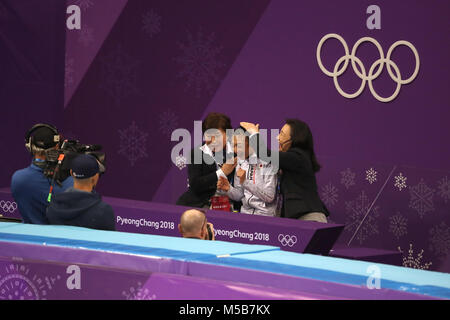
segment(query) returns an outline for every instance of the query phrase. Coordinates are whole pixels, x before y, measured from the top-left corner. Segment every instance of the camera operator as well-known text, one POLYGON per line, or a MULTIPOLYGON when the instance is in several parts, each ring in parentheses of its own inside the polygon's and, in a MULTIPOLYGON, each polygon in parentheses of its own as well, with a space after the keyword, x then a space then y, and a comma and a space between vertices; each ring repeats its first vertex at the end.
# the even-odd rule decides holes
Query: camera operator
POLYGON ((185 238, 190 238, 206 240, 215 240, 213 225, 207 221, 206 215, 204 211, 200 209, 191 209, 186 211, 182 214, 178 228, 181 235, 185 238))
POLYGON ((61 225, 68 225, 95 229, 104 230, 115 230, 115 215, 111 206, 101 200, 101 196, 94 190, 98 182, 99 178, 100 167, 98 161, 94 156, 86 154, 80 154, 72 160, 70 172, 74 181, 74 186, 55 196, 47 209, 47 217, 50 224, 61 225))
MULTIPOLYGON (((32 162, 29 167, 17 171, 12 175, 11 186, 12 196, 17 204, 24 223, 41 224, 49 224, 45 214, 49 202, 47 200, 52 180, 44 175, 44 169, 46 165, 46 151, 53 149, 59 149, 60 136, 56 128, 47 124, 35 124, 26 134, 25 141, 25 145, 28 150, 33 156, 32 162)), ((53 194, 57 194, 65 190, 73 185, 73 179, 69 177, 63 181, 60 186, 56 184, 53 187, 53 194)))

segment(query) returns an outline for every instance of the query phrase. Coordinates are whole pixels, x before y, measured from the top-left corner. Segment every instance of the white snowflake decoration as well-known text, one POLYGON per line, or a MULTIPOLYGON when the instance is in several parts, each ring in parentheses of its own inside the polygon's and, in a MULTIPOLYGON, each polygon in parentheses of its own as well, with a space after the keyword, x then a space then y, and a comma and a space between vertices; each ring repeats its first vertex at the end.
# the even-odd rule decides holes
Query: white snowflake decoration
POLYGON ((142 17, 142 30, 147 33, 150 37, 150 38, 157 34, 161 31, 161 16, 160 16, 152 9, 144 14, 142 17))
MULTIPOLYGON (((127 300, 134 300, 134 298, 136 294, 139 289, 133 288, 135 287, 130 287, 128 291, 123 291, 122 294, 126 299, 127 300)), ((138 286, 138 288, 140 288, 142 284, 139 281, 138 286)))
POLYGON ((425 214, 430 211, 434 211, 434 207, 433 198, 434 190, 430 188, 425 184, 423 178, 418 185, 409 188, 411 197, 409 207, 415 210, 419 213, 420 218, 423 218, 425 214))
POLYGON ((131 166, 135 165, 136 161, 142 158, 148 157, 146 150, 147 150, 146 144, 147 140, 148 133, 145 133, 139 130, 134 121, 133 121, 129 128, 123 130, 119 130, 120 139, 120 143, 118 153, 123 155, 127 157, 130 162, 131 166))
POLYGON ((8 265, 4 265, 4 269, 2 266, 2 276, 0 276, 0 300, 47 300, 50 292, 55 288, 55 284, 61 280, 61 275, 48 275, 38 274, 27 266, 22 264, 13 263, 8 265))
POLYGON ((441 224, 431 228, 429 232, 430 234, 429 243, 430 241, 430 250, 442 259, 443 259, 448 255, 450 248, 450 229, 445 222, 441 222, 441 224))
POLYGON ((176 159, 176 166, 181 170, 185 168, 186 166, 187 161, 185 157, 183 156, 177 156, 176 159))
POLYGON ((396 238, 398 239, 403 236, 407 234, 407 223, 408 219, 400 214, 401 213, 397 213, 397 214, 390 217, 389 220, 390 221, 389 228, 389 232, 393 233, 396 238))
POLYGON ((160 114, 159 119, 159 128, 162 133, 170 138, 172 133, 176 128, 177 130, 178 122, 178 118, 171 110, 167 110, 160 114))
POLYGON ((83 25, 79 31, 78 42, 80 42, 82 45, 86 47, 92 44, 95 40, 93 34, 93 29, 88 26, 84 25, 83 25))
POLYGON ((347 170, 341 171, 342 178, 341 179, 341 184, 343 184, 346 188, 347 189, 351 186, 355 185, 355 181, 354 181, 356 174, 351 171, 350 168, 345 169, 347 170))
MULTIPOLYGON (((410 248, 408 251, 408 255, 407 257, 403 257, 403 261, 402 265, 405 267, 417 269, 428 269, 432 263, 432 262, 422 264, 422 260, 424 251, 423 248, 420 253, 415 258, 413 255, 414 251, 412 248, 412 244, 410 244, 410 248)), ((398 249, 403 255, 403 252, 399 246, 398 249)))
POLYGON ((76 0, 76 3, 81 9, 86 10, 92 6, 94 4, 92 0, 76 0))
POLYGON ((438 183, 438 188, 439 190, 438 195, 440 195, 444 200, 446 204, 449 199, 450 201, 450 182, 447 176, 444 176, 438 183))
POLYGON ((74 66, 74 59, 66 56, 65 61, 65 77, 64 86, 66 87, 70 87, 74 82, 74 75, 75 71, 74 66))
POLYGON ((130 287, 128 291, 123 291, 122 294, 126 299, 127 300, 154 300, 156 299, 156 295, 154 294, 150 296, 150 292, 147 288, 143 289, 141 288, 143 283, 139 282, 138 281, 136 289, 134 286, 130 287))
POLYGON ((139 290, 134 299, 135 300, 156 300, 156 295, 154 294, 150 295, 148 288, 143 290, 139 290))
POLYGON ((379 233, 378 228, 377 219, 375 219, 379 217, 379 207, 374 205, 371 209, 371 212, 367 213, 371 205, 371 204, 366 195, 363 190, 360 195, 356 200, 347 202, 346 203, 347 220, 345 229, 353 234, 358 230, 356 237, 360 244, 361 244, 371 235, 379 233), (365 221, 361 224, 363 220, 365 221))
POLYGON ((373 182, 377 181, 377 172, 372 168, 368 169, 370 170, 366 170, 366 180, 369 181, 370 184, 375 183, 373 182))
POLYGON ((139 62, 133 59, 127 54, 123 50, 122 46, 118 46, 101 60, 102 68, 102 81, 99 86, 106 91, 115 101, 116 105, 119 106, 124 98, 130 95, 138 93, 137 85, 138 83, 137 78, 137 74, 139 62))
POLYGON ((204 91, 211 93, 214 86, 219 80, 218 71, 225 65, 220 61, 219 54, 223 48, 213 45, 215 38, 213 33, 206 37, 203 35, 202 31, 198 31, 195 38, 188 30, 188 36, 187 43, 178 43, 179 48, 183 51, 182 55, 174 59, 181 66, 181 70, 178 74, 178 77, 186 78, 186 90, 191 89, 195 90, 197 97, 200 97, 201 93, 204 91))
POLYGON ((338 201, 338 189, 330 183, 322 187, 322 199, 327 206, 331 206, 337 203, 338 201))
POLYGON ((400 175, 394 177, 395 181, 395 182, 394 186, 398 188, 399 190, 400 191, 405 188, 407 187, 406 182, 407 178, 402 175, 402 173, 398 174, 400 175))

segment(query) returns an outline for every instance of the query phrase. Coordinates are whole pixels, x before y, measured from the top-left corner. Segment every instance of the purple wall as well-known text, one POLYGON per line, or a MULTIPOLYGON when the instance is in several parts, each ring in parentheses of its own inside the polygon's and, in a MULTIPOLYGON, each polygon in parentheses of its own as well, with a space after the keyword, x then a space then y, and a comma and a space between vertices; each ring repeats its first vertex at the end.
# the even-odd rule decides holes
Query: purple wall
MULTIPOLYGON (((0 30, 1 62, 0 92, 2 111, 0 147, 12 155, 0 173, 0 181, 6 186, 13 171, 29 162, 22 141, 23 133, 33 122, 48 121, 84 142, 102 144, 108 156, 108 173, 100 180, 99 191, 108 196, 172 203, 186 187, 186 169, 180 170, 170 162, 170 150, 176 144, 170 141, 170 132, 177 127, 193 130, 193 120, 200 120, 210 111, 216 110, 228 113, 236 126, 240 120, 259 122, 264 128, 280 128, 287 117, 297 117, 309 123, 313 131, 317 154, 323 168, 318 175, 319 193, 330 209, 332 221, 348 225, 340 239, 341 244, 403 251, 406 266, 450 272, 444 265, 450 246, 450 150, 447 146, 450 133, 449 121, 450 45, 448 41, 450 3, 442 1, 377 1, 381 11, 381 30, 369 30, 366 26, 368 1, 214 1, 114 1, 92 0, 82 2, 82 31, 70 31, 65 28, 63 4, 40 7, 41 15, 31 15, 37 2, 13 1, 21 19, 11 14, 12 1, 6 1, 6 10, 0 6, 0 24, 9 26, 0 30), (360 96, 350 100, 338 94, 332 79, 323 73, 317 64, 316 49, 321 37, 335 32, 344 38, 350 49, 361 37, 372 37, 379 42, 385 55, 392 44, 399 40, 409 41, 417 50, 420 60, 419 74, 411 83, 402 85, 398 97, 385 104, 373 98, 367 83, 360 96), (64 32, 66 33, 65 98, 62 97, 63 77, 61 70, 64 57, 64 32), (61 27, 46 30, 53 23, 61 27), (26 22, 36 27, 26 29, 26 22)), ((415 57, 406 46, 396 48, 391 58, 398 66, 403 80, 413 73, 415 57)), ((337 40, 329 40, 323 45, 321 58, 329 71, 344 52, 337 40)), ((384 69, 373 83, 376 92, 382 96, 390 96, 397 86, 384 69)), ((378 57, 376 48, 371 43, 363 43, 356 52, 367 70, 378 57)), ((345 92, 354 92, 362 82, 350 68, 337 79, 345 92)))
POLYGON ((22 1, 10 0, 1 0, 0 5, 0 148, 3 153, 2 166, 0 170, 0 182, 2 186, 8 186, 13 172, 30 164, 31 159, 24 146, 24 139, 26 131, 32 127, 35 123, 44 122, 54 123, 57 127, 61 125, 64 88, 63 84, 64 74, 65 12, 66 7, 63 1, 55 0, 46 1, 45 5, 39 0, 22 1))
MULTIPOLYGON (((245 43, 269 1, 231 1, 223 2, 197 1, 195 7, 192 2, 156 1, 128 1, 66 106, 63 121, 66 130, 85 142, 102 144, 107 153, 108 173, 102 180, 100 189, 104 194, 134 199, 151 200, 171 166, 170 152, 173 145, 170 141, 170 134, 174 128, 191 128, 195 119, 199 119, 245 43), (83 117, 83 123, 72 120, 83 117)), ((67 51, 67 57, 74 57, 73 69, 77 70, 76 60, 83 47, 82 34, 78 31, 68 31, 68 41, 79 43, 75 52, 67 51)), ((97 3, 85 10, 87 16, 91 21, 85 21, 86 25, 93 25, 95 19, 104 19, 100 11, 98 15, 89 15, 90 10, 96 9, 97 3)), ((86 42, 86 48, 95 45, 96 31, 92 26, 92 43, 86 42)))

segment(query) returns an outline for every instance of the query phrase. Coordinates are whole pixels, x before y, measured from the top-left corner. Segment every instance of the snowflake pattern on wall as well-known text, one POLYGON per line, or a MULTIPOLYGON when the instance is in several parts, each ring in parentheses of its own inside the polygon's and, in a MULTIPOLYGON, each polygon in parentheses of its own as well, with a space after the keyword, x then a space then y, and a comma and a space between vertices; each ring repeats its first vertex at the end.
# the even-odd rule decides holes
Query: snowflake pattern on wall
POLYGON ((450 182, 447 176, 444 176, 438 183, 438 190, 439 188, 438 195, 441 196, 444 200, 446 204, 449 199, 450 201, 450 182))
POLYGON ((58 275, 54 275, 38 273, 27 265, 14 263, 2 266, 0 281, 0 300, 47 300, 50 292, 54 290, 57 282, 60 282, 62 276, 58 275))
POLYGON ((148 157, 147 152, 146 142, 147 142, 148 133, 143 132, 137 127, 135 122, 133 121, 131 125, 126 129, 118 131, 120 136, 120 140, 118 153, 123 155, 127 157, 130 162, 131 167, 135 165, 136 161, 142 158, 148 157))
POLYGON ((356 238, 359 242, 361 244, 369 237, 374 234, 379 234, 377 220, 379 216, 379 206, 373 206, 370 213, 368 215, 367 213, 371 204, 363 190, 360 195, 356 200, 347 202, 345 203, 346 207, 347 219, 345 229, 353 235, 356 231, 359 226, 359 229, 356 235, 356 238), (361 226, 361 221, 363 220, 366 215, 365 219, 361 226))
POLYGON ((356 174, 351 171, 349 167, 345 170, 340 172, 342 177, 341 180, 341 184, 343 184, 346 188, 347 189, 351 186, 355 185, 355 178, 356 174))
POLYGON ((434 211, 434 207, 433 198, 434 190, 428 187, 422 178, 418 185, 409 188, 410 192, 410 200, 409 207, 415 210, 419 213, 420 218, 423 218, 425 214, 430 211, 434 211))
POLYGON ((161 31, 161 16, 159 16, 153 9, 143 14, 142 19, 142 30, 150 36, 150 38, 157 34, 161 31))
POLYGON ((93 34, 93 29, 90 27, 84 24, 78 32, 79 33, 78 38, 78 42, 82 44, 82 45, 86 47, 92 44, 95 40, 93 34))
POLYGON ((407 178, 402 175, 402 173, 399 173, 399 175, 394 177, 395 180, 394 187, 398 188, 400 192, 403 189, 407 187, 406 182, 407 178))
POLYGON ((121 45, 119 45, 101 60, 102 68, 102 80, 100 84, 100 88, 104 89, 114 100, 117 106, 120 106, 123 99, 138 92, 137 85, 137 75, 139 62, 135 60, 125 53, 121 45))
POLYGON ((73 58, 70 58, 66 56, 65 61, 65 71, 64 86, 66 87, 70 87, 74 82, 74 76, 75 72, 74 65, 75 63, 73 58))
POLYGON ((389 232, 393 233, 396 238, 398 239, 403 236, 407 234, 407 223, 408 219, 399 213, 397 213, 389 218, 389 232))
POLYGON ((182 54, 174 60, 181 66, 181 70, 177 76, 186 79, 186 91, 190 89, 194 90, 196 94, 196 97, 200 97, 201 93, 204 91, 211 93, 213 88, 219 80, 218 71, 226 65, 220 61, 219 55, 223 48, 214 45, 215 36, 213 32, 208 36, 204 36, 202 31, 200 29, 194 37, 188 30, 187 43, 182 43, 178 42, 178 46, 182 50, 182 54))
POLYGON ((431 228, 429 232, 430 236, 429 241, 430 245, 429 247, 432 253, 434 253, 437 257, 438 255, 442 261, 448 254, 450 249, 450 229, 445 222, 440 222, 442 223, 431 228))
MULTIPOLYGON (((412 248, 412 244, 410 244, 410 248, 408 251, 408 255, 407 257, 403 256, 403 260, 402 265, 405 267, 417 269, 423 269, 425 270, 429 268, 432 264, 432 262, 426 263, 422 263, 422 261, 424 250, 422 249, 420 253, 415 258, 413 255, 414 251, 412 248)), ((398 249, 403 255, 404 253, 399 246, 398 249)))
POLYGON ((154 300, 156 299, 156 295, 150 295, 150 293, 148 289, 147 288, 143 289, 142 288, 142 283, 138 282, 136 288, 132 286, 127 290, 129 291, 123 291, 122 294, 126 299, 127 300, 154 300))
POLYGON ((171 110, 166 110, 160 114, 159 117, 159 130, 166 136, 170 138, 174 130, 177 129, 178 123, 178 116, 171 110))
POLYGON ((76 5, 78 5, 81 9, 86 10, 90 8, 90 7, 94 5, 93 0, 76 0, 76 5))
POLYGON ((366 170, 366 180, 369 181, 370 184, 375 183, 373 182, 377 181, 377 171, 376 171, 372 168, 368 169, 370 170, 366 170))
POLYGON ((324 202, 327 206, 332 206, 338 202, 338 189, 330 183, 322 187, 322 190, 321 197, 324 202))
POLYGON ((134 299, 135 300, 156 300, 156 298, 157 298, 155 294, 150 295, 149 290, 146 288, 142 290, 139 290, 134 299))

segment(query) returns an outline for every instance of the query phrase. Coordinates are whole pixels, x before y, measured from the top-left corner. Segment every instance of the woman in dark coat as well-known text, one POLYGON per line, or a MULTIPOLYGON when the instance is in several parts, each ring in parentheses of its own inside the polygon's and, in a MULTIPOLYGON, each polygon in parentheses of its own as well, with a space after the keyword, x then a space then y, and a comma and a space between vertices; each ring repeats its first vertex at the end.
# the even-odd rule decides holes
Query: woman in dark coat
MULTIPOLYGON (((320 166, 315 156, 313 144, 313 139, 311 131, 306 123, 297 119, 287 119, 277 138, 279 143, 279 166, 281 175, 280 180, 280 193, 282 198, 281 217, 321 222, 327 222, 328 211, 318 194, 315 173, 320 170, 320 166)), ((262 149, 266 149, 266 154, 271 154, 259 136, 259 126, 252 123, 245 122, 241 122, 241 126, 249 132, 251 144, 258 146, 258 158, 262 149)))

